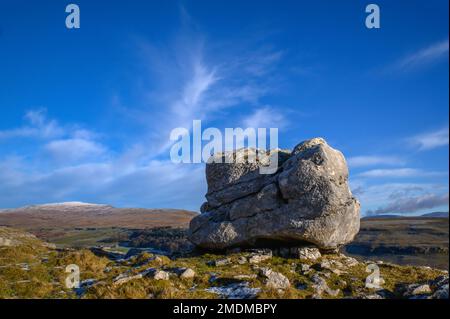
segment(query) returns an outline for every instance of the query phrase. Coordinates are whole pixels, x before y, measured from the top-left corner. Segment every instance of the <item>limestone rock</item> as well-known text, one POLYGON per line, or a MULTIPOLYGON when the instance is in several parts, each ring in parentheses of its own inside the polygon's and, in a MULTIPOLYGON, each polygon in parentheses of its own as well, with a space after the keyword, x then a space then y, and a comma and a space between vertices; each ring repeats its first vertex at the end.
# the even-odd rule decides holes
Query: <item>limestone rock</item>
POLYGON ((228 299, 254 299, 260 291, 260 288, 253 288, 249 287, 249 282, 240 282, 238 283, 234 283, 224 286, 212 287, 205 289, 208 292, 218 294, 220 297, 228 299))
POLYGON ((298 248, 297 253, 299 259, 309 260, 314 261, 320 258, 321 256, 319 249, 311 247, 305 247, 301 248, 298 248))
POLYGON ((320 296, 325 292, 329 295, 334 297, 338 295, 340 291, 339 289, 333 290, 329 287, 326 281, 317 274, 315 274, 311 279, 313 283, 313 287, 316 291, 316 295, 320 296))
POLYGON ((5 247, 12 246, 13 246, 13 243, 11 239, 5 238, 0 237, 0 247, 3 246, 7 246, 5 247))
POLYGON ((202 213, 191 221, 188 235, 190 240, 199 247, 210 249, 225 249, 235 247, 262 246, 269 242, 278 246, 311 243, 324 250, 333 250, 351 241, 359 230, 359 202, 352 196, 348 184, 348 170, 343 154, 332 148, 322 138, 315 138, 299 144, 292 152, 276 150, 279 160, 278 170, 273 174, 260 174, 260 169, 269 163, 262 161, 250 162, 249 155, 262 152, 258 150, 238 150, 231 154, 223 154, 215 155, 223 159, 230 157, 245 160, 238 163, 220 163, 208 162, 206 166, 206 177, 208 186, 207 201, 202 207, 202 213))
POLYGON ((248 258, 248 262, 251 264, 257 264, 261 262, 272 258, 272 252, 270 251, 268 252, 258 253, 254 253, 248 258))
POLYGON ((152 273, 152 275, 153 279, 158 280, 169 280, 169 273, 165 271, 161 270, 157 270, 152 273))
POLYGON ((195 271, 190 268, 186 268, 182 273, 181 271, 180 278, 189 279, 194 278, 195 276, 195 271))
POLYGON ((266 278, 265 283, 267 287, 275 289, 286 289, 290 287, 290 283, 288 279, 283 274, 276 272, 269 268, 265 267, 261 268, 260 269, 260 275, 266 278))
POLYGON ((222 258, 224 259, 219 259, 208 262, 209 265, 218 267, 219 266, 223 266, 231 264, 231 259, 229 258, 222 258))
POLYGON ((429 294, 431 293, 431 289, 430 289, 429 285, 425 284, 421 285, 414 285, 410 287, 410 294, 413 295, 429 294))

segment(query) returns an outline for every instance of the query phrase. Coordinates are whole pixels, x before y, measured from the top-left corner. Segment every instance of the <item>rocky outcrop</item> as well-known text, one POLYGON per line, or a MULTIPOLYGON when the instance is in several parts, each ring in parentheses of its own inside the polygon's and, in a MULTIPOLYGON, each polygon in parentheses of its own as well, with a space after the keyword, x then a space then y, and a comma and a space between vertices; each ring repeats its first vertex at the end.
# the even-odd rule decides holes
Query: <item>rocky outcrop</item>
POLYGON ((321 138, 315 138, 296 145, 292 152, 277 150, 279 162, 278 169, 273 175, 260 174, 260 168, 269 163, 261 161, 252 162, 247 159, 261 151, 241 149, 231 154, 221 154, 214 157, 221 157, 223 164, 211 161, 206 165, 206 175, 208 187, 207 200, 201 208, 202 214, 191 220, 189 231, 189 239, 197 246, 210 249, 222 249, 243 246, 257 246, 271 244, 292 246, 304 243, 311 243, 324 250, 333 250, 351 241, 359 230, 359 203, 352 195, 348 185, 348 170, 343 154, 332 148, 321 138), (233 156, 235 163, 226 163, 225 158, 233 156))

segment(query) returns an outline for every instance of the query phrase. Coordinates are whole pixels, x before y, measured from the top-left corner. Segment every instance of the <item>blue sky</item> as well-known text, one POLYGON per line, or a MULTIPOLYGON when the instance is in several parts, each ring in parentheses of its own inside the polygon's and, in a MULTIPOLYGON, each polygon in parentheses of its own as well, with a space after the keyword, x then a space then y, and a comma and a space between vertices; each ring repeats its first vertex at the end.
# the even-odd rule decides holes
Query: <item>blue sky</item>
POLYGON ((448 1, 376 1, 381 10, 381 29, 366 29, 365 1, 134 1, 106 3, 102 1, 74 1, 81 10, 81 28, 70 30, 65 27, 65 1, 12 1, 0 0, 0 208, 61 201, 82 201, 134 207, 168 207, 198 210, 206 190, 203 164, 172 164, 166 147, 171 129, 181 126, 189 127, 194 119, 201 119, 204 127, 279 127, 280 147, 291 148, 304 139, 321 136, 345 154, 350 168, 350 183, 356 197, 361 201, 363 214, 401 213, 410 214, 448 209, 448 97, 448 1))

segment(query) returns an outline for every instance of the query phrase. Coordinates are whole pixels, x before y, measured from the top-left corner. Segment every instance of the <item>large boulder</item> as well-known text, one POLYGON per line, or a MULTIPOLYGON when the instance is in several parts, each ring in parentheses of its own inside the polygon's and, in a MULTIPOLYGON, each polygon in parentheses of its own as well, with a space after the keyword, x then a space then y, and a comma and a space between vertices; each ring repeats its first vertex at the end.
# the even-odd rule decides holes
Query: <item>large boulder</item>
POLYGON ((334 250, 351 241, 359 231, 360 217, 359 213, 360 207, 359 203, 352 195, 348 185, 348 170, 343 153, 332 148, 321 138, 315 138, 298 144, 292 152, 277 150, 279 159, 278 170, 272 174, 261 174, 260 167, 269 163, 261 161, 253 162, 246 161, 249 153, 259 151, 242 149, 230 154, 219 154, 223 158, 233 155, 234 159, 245 158, 237 163, 220 163, 209 161, 206 166, 206 176, 208 185, 207 202, 202 205, 201 214, 191 220, 189 231, 189 239, 199 247, 210 249, 221 249, 236 247, 277 245, 282 246, 295 246, 311 243, 324 250, 334 250))

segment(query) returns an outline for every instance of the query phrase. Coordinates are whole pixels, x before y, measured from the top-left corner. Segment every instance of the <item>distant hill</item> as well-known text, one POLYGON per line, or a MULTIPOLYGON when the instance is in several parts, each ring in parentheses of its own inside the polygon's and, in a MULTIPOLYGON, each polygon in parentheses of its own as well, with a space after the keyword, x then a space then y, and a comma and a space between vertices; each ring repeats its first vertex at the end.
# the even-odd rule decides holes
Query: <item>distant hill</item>
POLYGON ((346 253, 356 256, 402 264, 429 266, 444 269, 448 269, 449 261, 449 224, 447 218, 427 217, 417 216, 419 217, 377 218, 362 218, 360 231, 352 242, 345 246, 346 253))
POLYGON ((433 213, 429 213, 421 215, 423 217, 432 217, 436 218, 437 217, 444 218, 448 218, 449 216, 449 212, 431 212, 433 213))
POLYGON ((173 209, 154 209, 132 208, 116 208, 109 205, 104 205, 76 202, 69 202, 65 203, 59 203, 39 205, 35 205, 14 209, 8 209, 0 211, 0 226, 6 226, 25 229, 52 228, 72 228, 76 227, 85 228, 90 227, 94 228, 119 227, 140 229, 156 227, 187 227, 189 222, 197 213, 192 211, 173 209))
POLYGON ((374 219, 379 218, 377 219, 392 218, 401 218, 404 216, 396 215, 382 214, 384 215, 372 215, 363 217, 363 219, 374 219))
POLYGON ((401 215, 389 214, 376 215, 366 216, 362 218, 364 219, 376 219, 395 218, 415 218, 419 217, 432 218, 449 218, 449 212, 431 212, 433 213, 428 213, 416 216, 401 215))

